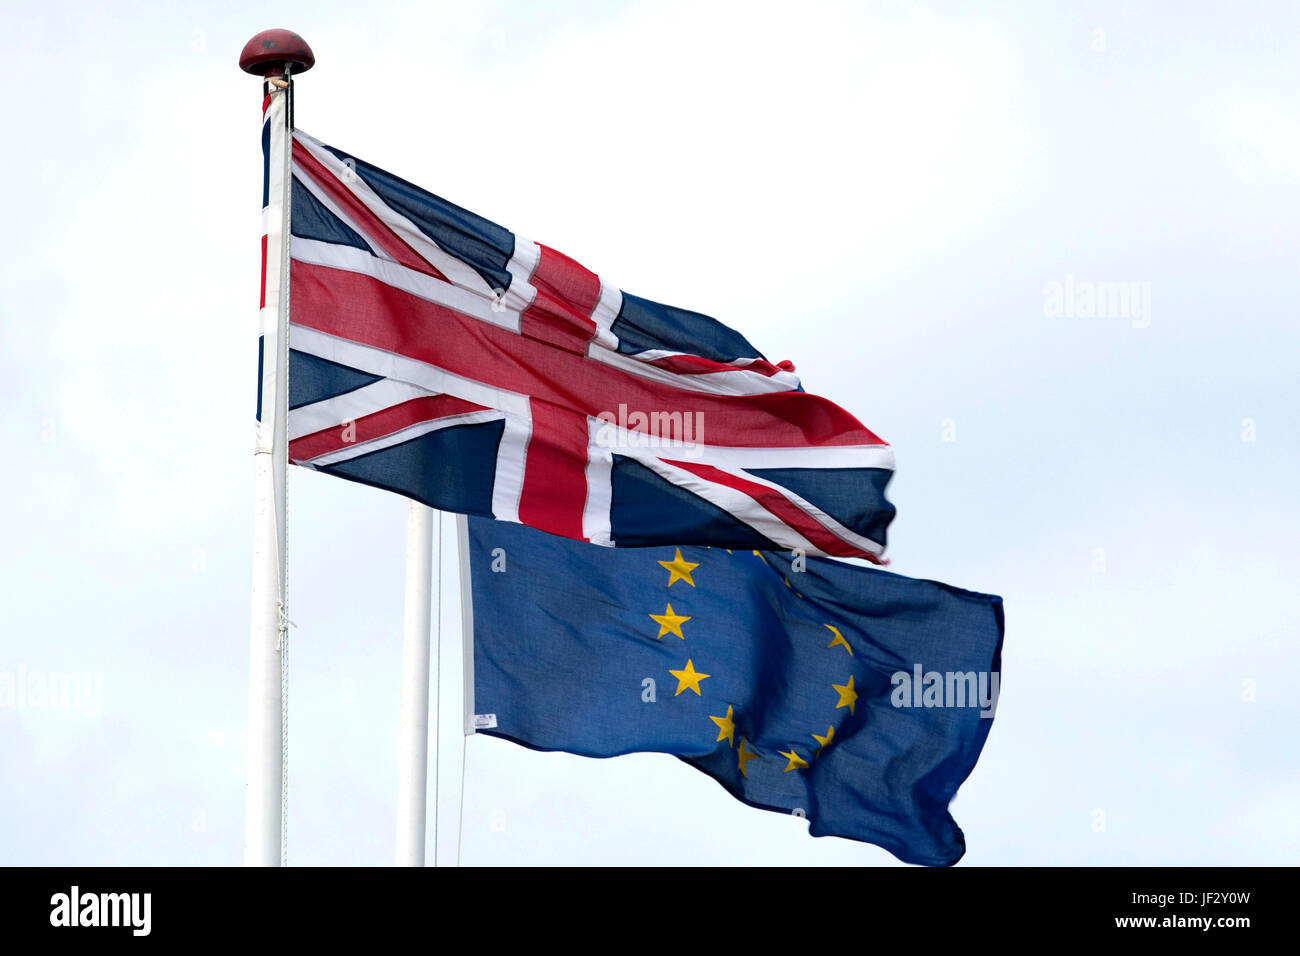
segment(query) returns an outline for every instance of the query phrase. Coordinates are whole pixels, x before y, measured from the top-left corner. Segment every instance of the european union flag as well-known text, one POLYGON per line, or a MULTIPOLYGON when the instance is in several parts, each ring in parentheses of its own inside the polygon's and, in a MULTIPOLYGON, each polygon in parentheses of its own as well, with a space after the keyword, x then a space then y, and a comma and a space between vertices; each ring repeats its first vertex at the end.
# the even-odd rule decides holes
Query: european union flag
POLYGON ((813 836, 836 835, 874 843, 912 864, 951 865, 965 853, 965 838, 948 811, 949 802, 975 765, 996 709, 1004 619, 1001 598, 827 559, 713 548, 606 549, 492 519, 468 520, 474 642, 474 707, 482 730, 534 748, 601 757, 644 751, 672 753, 711 776, 750 806, 807 816, 813 836))

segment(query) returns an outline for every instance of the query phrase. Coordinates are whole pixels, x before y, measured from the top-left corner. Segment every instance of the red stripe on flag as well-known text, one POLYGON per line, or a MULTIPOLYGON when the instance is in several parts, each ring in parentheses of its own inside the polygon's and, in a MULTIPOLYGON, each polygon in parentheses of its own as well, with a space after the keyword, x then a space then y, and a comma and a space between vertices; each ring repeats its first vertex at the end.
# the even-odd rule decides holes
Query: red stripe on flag
POLYGON ((784 523, 795 529, 817 548, 829 555, 848 557, 864 557, 875 561, 875 556, 846 542, 791 502, 777 490, 765 485, 744 479, 711 465, 663 459, 666 463, 682 469, 708 481, 734 489, 747 495, 784 523))
POLYGON ((295 141, 293 145, 293 161, 352 219, 352 224, 359 228, 372 241, 400 264, 423 274, 447 281, 442 273, 411 247, 373 212, 341 181, 311 154, 309 150, 295 141))
POLYGON ((485 407, 448 395, 437 395, 418 398, 394 405, 375 413, 298 438, 289 443, 289 458, 296 462, 304 462, 349 446, 387 436, 417 424, 464 413, 483 410, 485 407))
POLYGON ((385 284, 373 277, 298 261, 291 272, 294 324, 425 362, 458 375, 594 417, 604 412, 616 415, 621 403, 633 411, 700 414, 705 432, 696 438, 713 445, 736 447, 791 447, 887 445, 846 411, 821 396, 791 391, 738 396, 704 393, 644 379, 596 361, 484 322, 385 284))
POLYGON ((521 523, 561 536, 583 540, 582 517, 587 495, 586 470, 589 440, 586 416, 535 398, 531 401, 532 433, 527 451, 525 475, 519 505, 519 519, 521 523))
POLYGON ((597 331, 595 323, 589 318, 599 298, 601 284, 598 276, 567 256, 539 243, 540 261, 530 281, 537 290, 535 299, 521 315, 521 333, 569 351, 582 354, 597 331))

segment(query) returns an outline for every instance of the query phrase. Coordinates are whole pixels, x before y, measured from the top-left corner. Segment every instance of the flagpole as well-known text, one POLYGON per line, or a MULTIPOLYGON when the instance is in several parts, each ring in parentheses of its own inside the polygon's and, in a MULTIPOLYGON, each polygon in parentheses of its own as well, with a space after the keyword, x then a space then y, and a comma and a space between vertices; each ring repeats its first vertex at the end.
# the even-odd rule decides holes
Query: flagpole
MULTIPOLYGON (((468 738, 474 734, 478 725, 475 706, 473 597, 469 550, 468 517, 460 513, 456 519, 460 603, 462 700, 461 759, 459 782, 458 817, 455 865, 461 866, 463 844, 464 802, 468 738)), ((496 726, 486 722, 483 726, 496 726)))
POLYGON ((246 802, 244 861, 249 866, 279 866, 283 861, 287 779, 284 742, 286 723, 284 718, 288 620, 285 607, 287 550, 286 515, 289 297, 290 159, 292 124, 292 76, 310 69, 315 59, 305 41, 285 29, 260 32, 245 45, 239 60, 242 70, 262 77, 266 147, 261 322, 262 333, 256 447, 246 802))
MULTIPOLYGON (((396 866, 419 867, 425 865, 430 696, 430 634, 431 630, 435 511, 419 502, 410 501, 408 511, 401 704, 399 722, 399 751, 396 850, 396 866)), ((437 830, 437 808, 435 791, 435 835, 437 830)), ((436 835, 433 865, 437 865, 436 835)), ((437 547, 440 555, 441 542, 439 533, 437 547)))

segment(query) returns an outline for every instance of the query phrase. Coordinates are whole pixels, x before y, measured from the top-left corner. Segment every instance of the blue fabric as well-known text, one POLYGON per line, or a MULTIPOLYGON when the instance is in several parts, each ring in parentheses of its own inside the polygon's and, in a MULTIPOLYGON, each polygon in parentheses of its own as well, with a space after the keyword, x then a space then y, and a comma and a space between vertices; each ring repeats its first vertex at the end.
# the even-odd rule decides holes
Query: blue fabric
POLYGON ((739 358, 762 358, 761 353, 750 344, 742 334, 707 315, 663 304, 624 292, 620 311, 610 329, 619 339, 619 352, 634 354, 644 350, 663 350, 693 354, 721 362, 730 362, 739 358))
POLYGON ((349 367, 297 350, 289 349, 289 408, 294 409, 339 396, 381 380, 381 376, 361 372, 349 367))
POLYGON ((887 543, 887 529, 896 514, 896 507, 885 497, 886 489, 893 476, 893 470, 877 468, 769 468, 765 469, 747 469, 748 474, 771 481, 788 489, 835 519, 841 524, 883 545, 887 543))
POLYGON ((264 335, 259 335, 258 339, 257 386, 256 407, 255 418, 259 423, 262 419, 262 385, 264 378, 264 352, 265 346, 264 339, 264 335))
POLYGON ((675 548, 607 549, 549 535, 514 524, 469 518, 475 651, 475 712, 496 715, 496 728, 481 730, 535 748, 603 758, 641 750, 674 754, 711 776, 739 799, 755 807, 806 815, 812 836, 836 835, 878 844, 908 863, 949 866, 964 854, 965 838, 946 808, 972 769, 989 732, 994 708, 1004 622, 1001 598, 826 559, 810 558, 801 572, 784 553, 681 547, 681 561, 698 565, 676 580, 660 562, 675 562, 675 548), (961 687, 977 688, 982 678, 986 700, 962 700, 961 687), (671 672, 700 674, 697 694, 671 672), (652 614, 676 624, 682 636, 654 621, 652 614), (741 745, 749 755, 744 776, 739 770, 741 745), (727 740, 725 719, 730 707, 733 732, 727 740))
POLYGON ((669 482, 634 459, 613 453, 611 475, 611 538, 618 547, 660 545, 665 541, 706 540, 734 547, 773 549, 777 546, 751 527, 728 512, 704 499, 669 482))
POLYGON ((491 287, 504 291, 510 286, 511 276, 505 267, 514 251, 514 234, 503 227, 332 146, 324 146, 341 160, 347 161, 359 177, 392 208, 402 214, 443 250, 457 256, 477 271, 491 287))
POLYGON ((463 425, 439 429, 409 440, 334 464, 317 466, 319 471, 395 492, 441 510, 478 515, 491 515, 493 491, 493 468, 503 429, 502 421, 463 425))
POLYGON ((291 193, 292 210, 291 229, 293 236, 329 243, 351 246, 370 253, 370 246, 360 235, 319 201, 302 183, 295 175, 292 180, 291 193))
POLYGON ((262 208, 265 209, 269 204, 269 183, 270 123, 269 119, 264 119, 261 136, 261 142, 263 158, 263 175, 262 208))

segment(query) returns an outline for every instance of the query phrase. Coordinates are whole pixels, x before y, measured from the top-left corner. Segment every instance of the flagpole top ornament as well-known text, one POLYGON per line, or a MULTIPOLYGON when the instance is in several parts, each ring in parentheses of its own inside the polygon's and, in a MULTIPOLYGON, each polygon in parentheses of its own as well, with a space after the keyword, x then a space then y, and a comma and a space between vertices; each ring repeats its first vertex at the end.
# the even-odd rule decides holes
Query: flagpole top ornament
POLYGON ((239 64, 242 70, 251 74, 267 77, 274 75, 283 75, 286 67, 291 68, 291 73, 295 76, 311 69, 315 61, 314 55, 309 45, 296 33, 283 29, 272 29, 258 33, 246 43, 240 55, 239 64))

